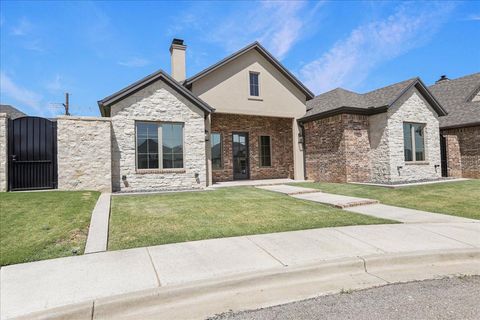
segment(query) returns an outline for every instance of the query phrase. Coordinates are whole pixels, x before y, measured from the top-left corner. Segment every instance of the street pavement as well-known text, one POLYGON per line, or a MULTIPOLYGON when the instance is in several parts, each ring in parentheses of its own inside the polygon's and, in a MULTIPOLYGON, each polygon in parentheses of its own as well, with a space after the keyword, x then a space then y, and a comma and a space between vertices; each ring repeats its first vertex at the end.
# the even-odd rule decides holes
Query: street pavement
POLYGON ((350 292, 347 287, 343 293, 276 306, 258 310, 235 313, 227 313, 210 318, 209 320, 317 320, 323 319, 334 320, 343 320, 347 319, 364 320, 378 319, 387 320, 436 319, 454 319, 475 320, 480 319, 480 276, 473 276, 469 277, 457 277, 389 285, 376 288, 350 292))

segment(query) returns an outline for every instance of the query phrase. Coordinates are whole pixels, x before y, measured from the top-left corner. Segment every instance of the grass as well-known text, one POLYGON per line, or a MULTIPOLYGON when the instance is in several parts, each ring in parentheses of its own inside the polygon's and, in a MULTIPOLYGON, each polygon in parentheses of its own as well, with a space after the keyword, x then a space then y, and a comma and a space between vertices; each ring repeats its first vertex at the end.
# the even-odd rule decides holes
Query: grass
POLYGON ((191 192, 149 195, 136 195, 116 196, 112 197, 112 209, 110 221, 109 240, 109 249, 112 250, 205 239, 306 229, 351 225, 395 223, 391 221, 344 211, 316 203, 297 199, 284 195, 250 187, 220 188, 214 191, 191 192))
POLYGON ((452 182, 406 187, 394 189, 380 187, 350 184, 324 183, 296 183, 293 185, 319 189, 324 192, 374 199, 376 199, 385 204, 452 215, 475 219, 480 219, 480 180, 467 180, 469 181, 452 182))
POLYGON ((0 193, 0 266, 66 256, 83 253, 87 236, 91 213, 100 193, 87 191, 79 192, 45 191, 47 192, 28 192, 0 193))

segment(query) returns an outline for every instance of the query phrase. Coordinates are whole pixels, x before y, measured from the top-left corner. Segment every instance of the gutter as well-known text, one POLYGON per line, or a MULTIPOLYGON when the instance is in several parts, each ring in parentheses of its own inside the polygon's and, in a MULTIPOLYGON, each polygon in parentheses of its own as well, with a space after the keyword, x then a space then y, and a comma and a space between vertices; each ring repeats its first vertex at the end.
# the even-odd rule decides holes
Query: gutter
POLYGON ((389 106, 387 105, 385 106, 377 107, 361 108, 344 106, 334 109, 316 114, 304 117, 298 119, 299 123, 303 123, 311 121, 325 118, 341 114, 347 114, 368 115, 372 115, 382 113, 387 111, 389 106))

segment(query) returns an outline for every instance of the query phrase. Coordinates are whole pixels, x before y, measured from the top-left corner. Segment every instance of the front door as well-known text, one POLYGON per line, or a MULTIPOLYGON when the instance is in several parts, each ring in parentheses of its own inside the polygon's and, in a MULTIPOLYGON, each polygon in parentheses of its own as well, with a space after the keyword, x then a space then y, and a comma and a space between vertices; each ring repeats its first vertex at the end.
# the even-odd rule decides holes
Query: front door
POLYGON ((248 145, 248 133, 233 133, 232 145, 233 147, 233 176, 234 180, 245 179, 249 179, 249 159, 248 154, 249 156, 248 145))

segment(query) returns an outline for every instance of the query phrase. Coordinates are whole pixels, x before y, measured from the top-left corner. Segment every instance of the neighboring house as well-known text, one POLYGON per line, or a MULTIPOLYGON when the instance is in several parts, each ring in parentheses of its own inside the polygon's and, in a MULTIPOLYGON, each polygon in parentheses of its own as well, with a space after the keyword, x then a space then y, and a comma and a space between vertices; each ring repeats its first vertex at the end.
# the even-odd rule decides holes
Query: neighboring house
POLYGON ((318 181, 339 182, 375 182, 390 183, 441 178, 440 156, 439 119, 447 114, 440 104, 419 78, 414 78, 363 94, 359 94, 339 88, 322 94, 307 102, 307 114, 299 120, 304 125, 306 178, 318 181))
POLYGON ((14 119, 26 116, 26 114, 14 107, 10 105, 2 105, 4 104, 0 105, 0 113, 5 113, 10 119, 14 119))
POLYGON ((296 120, 306 113, 306 101, 313 98, 313 94, 257 42, 246 47, 186 80, 185 47, 182 40, 174 39, 170 48, 172 76, 159 71, 100 101, 99 106, 103 117, 111 117, 112 129, 112 186, 114 191, 153 190, 170 190, 202 188, 214 182, 238 179, 304 178, 303 155, 300 131, 296 120))
POLYGON ((451 80, 444 76, 439 79, 436 84, 429 87, 431 91, 438 99, 442 105, 448 112, 447 116, 440 118, 440 126, 444 151, 442 155, 444 158, 445 170, 445 175, 455 177, 480 178, 480 73, 476 73, 456 79, 451 80))

